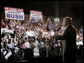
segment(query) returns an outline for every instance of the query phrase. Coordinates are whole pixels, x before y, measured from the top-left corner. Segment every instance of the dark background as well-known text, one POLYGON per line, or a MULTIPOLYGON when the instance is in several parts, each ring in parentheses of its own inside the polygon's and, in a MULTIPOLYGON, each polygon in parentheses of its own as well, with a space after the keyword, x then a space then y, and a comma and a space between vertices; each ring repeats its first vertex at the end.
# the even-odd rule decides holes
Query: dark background
MULTIPOLYGON (((4 12, 4 6, 12 7, 19 8, 23 8, 24 9, 24 13, 27 14, 29 14, 30 10, 33 10, 42 11, 43 15, 47 16, 51 16, 56 17, 56 10, 57 12, 56 7, 56 1, 14 1, 10 0, 12 1, 5 1, 0 3, 1 7, 2 5, 1 9, 2 7, 2 12, 4 12)), ((73 24, 78 27, 81 27, 79 26, 83 25, 83 1, 58 1, 58 10, 59 14, 58 12, 59 16, 60 17, 64 17, 69 16, 73 18, 73 24)))

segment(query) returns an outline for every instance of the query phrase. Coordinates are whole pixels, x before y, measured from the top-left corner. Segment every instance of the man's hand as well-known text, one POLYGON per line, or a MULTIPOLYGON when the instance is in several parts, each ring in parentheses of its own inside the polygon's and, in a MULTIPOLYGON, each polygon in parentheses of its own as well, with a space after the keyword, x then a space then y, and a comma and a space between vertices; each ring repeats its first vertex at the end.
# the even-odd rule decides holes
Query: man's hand
POLYGON ((60 35, 56 33, 55 32, 54 36, 50 36, 50 39, 54 39, 58 36, 60 35))
POLYGON ((60 35, 56 33, 55 33, 54 37, 55 36, 56 37, 60 35))

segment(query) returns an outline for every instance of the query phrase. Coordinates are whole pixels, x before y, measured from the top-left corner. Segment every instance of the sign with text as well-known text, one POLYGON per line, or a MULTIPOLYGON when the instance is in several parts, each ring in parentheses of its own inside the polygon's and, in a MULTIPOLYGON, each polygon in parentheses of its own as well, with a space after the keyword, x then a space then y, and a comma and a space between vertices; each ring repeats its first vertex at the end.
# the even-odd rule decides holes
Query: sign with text
POLYGON ((35 22, 43 21, 42 12, 38 11, 31 10, 30 13, 30 21, 35 22))
POLYGON ((20 20, 24 20, 24 14, 23 9, 14 8, 8 7, 3 8, 5 9, 5 18, 8 19, 20 20))

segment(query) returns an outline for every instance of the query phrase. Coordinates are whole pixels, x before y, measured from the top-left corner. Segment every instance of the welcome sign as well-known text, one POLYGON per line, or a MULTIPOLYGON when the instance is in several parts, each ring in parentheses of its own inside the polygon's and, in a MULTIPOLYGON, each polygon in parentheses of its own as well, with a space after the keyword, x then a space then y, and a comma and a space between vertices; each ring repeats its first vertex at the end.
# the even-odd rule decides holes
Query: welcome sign
POLYGON ((3 8, 5 9, 5 18, 8 19, 20 20, 24 20, 24 14, 23 9, 14 8, 8 7, 3 8))

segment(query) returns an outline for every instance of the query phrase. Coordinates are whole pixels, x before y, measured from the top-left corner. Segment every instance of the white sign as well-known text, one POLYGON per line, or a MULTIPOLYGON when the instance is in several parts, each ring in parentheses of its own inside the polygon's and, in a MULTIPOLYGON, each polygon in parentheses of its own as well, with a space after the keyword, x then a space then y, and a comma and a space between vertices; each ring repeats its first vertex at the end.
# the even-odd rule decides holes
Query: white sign
POLYGON ((31 36, 32 37, 36 36, 34 31, 28 31, 26 32, 27 36, 31 36))
POLYGON ((30 21, 35 22, 43 21, 42 12, 38 11, 35 11, 31 10, 30 13, 30 21))
POLYGON ((14 8, 8 7, 3 8, 5 9, 5 18, 8 19, 20 20, 24 20, 24 14, 23 9, 14 8))
POLYGON ((5 59, 8 59, 12 54, 11 50, 9 53, 8 51, 8 53, 5 57, 5 59))
POLYGON ((59 22, 59 18, 54 18, 55 25, 58 26, 59 22))
POLYGON ((54 22, 60 23, 59 22, 59 18, 54 18, 54 22))
POLYGON ((34 57, 38 57, 40 54, 39 53, 39 49, 38 48, 34 48, 33 52, 35 53, 33 53, 34 57))
POLYGON ((5 32, 6 33, 12 33, 13 35, 14 31, 12 30, 10 30, 6 28, 1 28, 1 34, 5 32))

